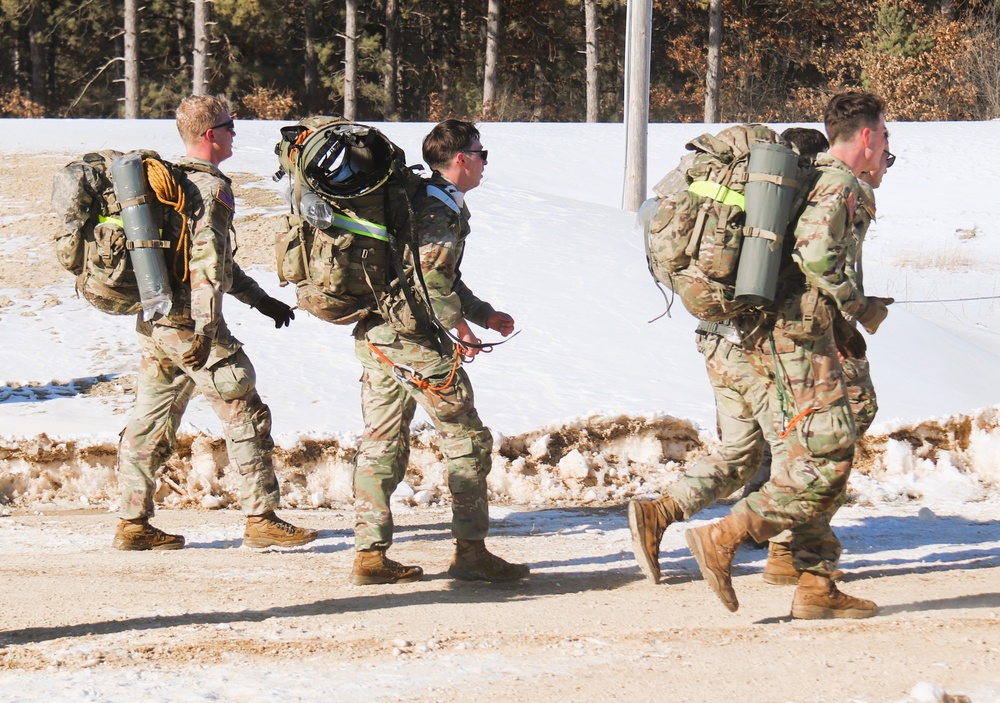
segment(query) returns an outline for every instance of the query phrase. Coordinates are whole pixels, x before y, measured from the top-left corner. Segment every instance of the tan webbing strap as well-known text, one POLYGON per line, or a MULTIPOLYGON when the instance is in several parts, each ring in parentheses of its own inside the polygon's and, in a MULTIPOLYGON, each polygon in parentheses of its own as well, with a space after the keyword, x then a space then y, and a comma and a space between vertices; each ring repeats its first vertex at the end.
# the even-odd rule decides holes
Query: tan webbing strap
POLYGON ((797 179, 784 177, 771 174, 757 173, 748 173, 746 177, 746 182, 759 182, 772 183, 779 186, 786 186, 795 188, 799 185, 797 179))
POLYGON ((171 249, 171 242, 168 240, 158 240, 126 240, 126 249, 128 250, 148 248, 157 249, 171 249))
POLYGON ((128 207, 145 204, 148 200, 147 194, 143 193, 133 198, 118 202, 119 210, 128 207))
POLYGON ((699 209, 694 228, 689 243, 685 249, 685 253, 688 257, 693 258, 698 250, 705 224, 705 219, 707 216, 707 211, 703 204, 699 209))
POLYGON ((749 226, 745 226, 743 229, 743 233, 744 237, 756 237, 772 241, 772 242, 779 243, 783 241, 784 235, 770 231, 749 226))

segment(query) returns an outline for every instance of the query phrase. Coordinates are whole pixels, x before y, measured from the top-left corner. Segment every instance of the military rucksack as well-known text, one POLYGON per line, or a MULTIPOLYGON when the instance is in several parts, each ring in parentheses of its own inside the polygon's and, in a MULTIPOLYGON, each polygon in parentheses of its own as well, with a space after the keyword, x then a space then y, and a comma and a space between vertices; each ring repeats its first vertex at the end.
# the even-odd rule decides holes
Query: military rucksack
MULTIPOLYGON (((125 234, 120 216, 121 206, 117 201, 111 176, 111 164, 125 154, 115 150, 103 150, 86 154, 57 171, 54 177, 51 202, 61 222, 62 230, 55 238, 57 256, 61 265, 76 276, 76 291, 89 303, 105 313, 117 315, 134 314, 143 309, 139 288, 129 254, 131 246, 125 234)), ((161 239, 170 242, 163 245, 170 266, 177 246, 180 221, 157 199, 149 199, 161 239)), ((172 179, 184 178, 183 172, 177 167, 162 160, 155 151, 138 150, 144 160, 156 160, 172 179)))
POLYGON ((377 313, 401 332, 413 333, 430 327, 433 316, 413 281, 406 281, 403 259, 418 248, 412 226, 412 200, 426 185, 425 179, 405 164, 405 153, 376 128, 335 117, 309 117, 281 130, 282 138, 275 147, 280 165, 275 181, 287 173, 291 213, 284 216, 276 242, 277 272, 282 285, 295 283, 298 306, 319 318, 335 324, 351 324, 377 313))
POLYGON ((682 158, 679 166, 664 177, 653 189, 655 197, 643 204, 639 216, 645 230, 645 247, 649 269, 655 280, 673 291, 692 315, 702 320, 713 322, 725 321, 753 308, 753 303, 737 299, 735 293, 736 274, 745 233, 745 202, 744 195, 751 149, 754 144, 784 144, 779 134, 765 125, 745 124, 728 128, 715 135, 703 134, 685 145, 692 152, 682 158))

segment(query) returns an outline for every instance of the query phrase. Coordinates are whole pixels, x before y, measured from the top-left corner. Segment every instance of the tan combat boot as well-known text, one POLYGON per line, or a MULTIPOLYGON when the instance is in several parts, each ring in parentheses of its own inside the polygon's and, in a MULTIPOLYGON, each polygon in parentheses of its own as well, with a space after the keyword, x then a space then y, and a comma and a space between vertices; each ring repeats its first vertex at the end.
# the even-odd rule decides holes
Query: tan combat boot
POLYGON ((690 549, 696 560, 702 575, 726 607, 732 612, 736 612, 739 606, 738 599, 732 586, 731 565, 740 544, 748 538, 749 534, 743 520, 730 513, 723 520, 703 527, 686 530, 685 537, 690 549))
POLYGON ((860 619, 875 616, 879 607, 872 601, 849 596, 840 592, 831 578, 808 572, 802 572, 793 599, 791 614, 793 618, 804 619, 822 619, 841 618, 860 619))
POLYGON ((653 583, 659 583, 661 572, 659 562, 659 549, 662 538, 668 526, 674 522, 683 519, 683 513, 669 495, 653 501, 630 501, 627 508, 628 522, 632 539, 633 552, 643 574, 653 583))
POLYGON ((272 546, 287 547, 300 546, 314 541, 319 533, 315 530, 296 527, 278 517, 272 510, 264 514, 255 516, 248 516, 243 539, 243 546, 255 548, 263 548, 272 546))
POLYGON ((518 580, 527 576, 530 572, 529 566, 521 564, 512 564, 491 553, 486 549, 484 540, 474 540, 456 539, 456 550, 448 570, 449 575, 456 580, 472 581, 481 580, 491 582, 502 582, 518 580))
POLYGON ((124 519, 120 520, 113 542, 113 547, 120 550, 133 551, 156 550, 172 550, 184 548, 185 538, 179 535, 170 535, 149 524, 147 518, 138 518, 130 520, 124 519))
MULTIPOLYGON (((768 559, 763 572, 763 578, 765 582, 774 585, 795 585, 799 583, 799 578, 802 573, 793 567, 792 553, 788 545, 783 543, 770 542, 769 547, 768 559)), ((834 581, 841 581, 845 573, 838 569, 828 576, 834 581)))
POLYGON ((763 573, 763 578, 766 583, 774 585, 794 585, 798 583, 800 572, 793 567, 792 553, 788 545, 783 543, 770 542, 767 561, 763 573))
POLYGON ((386 557, 383 549, 359 550, 356 556, 350 577, 350 582, 355 585, 365 585, 407 583, 418 581, 423 577, 423 569, 418 566, 405 566, 386 557))

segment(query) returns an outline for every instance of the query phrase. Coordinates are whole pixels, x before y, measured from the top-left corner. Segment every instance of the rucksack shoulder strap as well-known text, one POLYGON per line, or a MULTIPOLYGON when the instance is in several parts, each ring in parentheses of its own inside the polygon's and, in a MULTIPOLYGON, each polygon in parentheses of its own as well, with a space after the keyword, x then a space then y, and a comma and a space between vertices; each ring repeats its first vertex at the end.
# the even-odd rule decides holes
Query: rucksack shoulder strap
POLYGON ((442 187, 429 183, 426 187, 426 192, 428 196, 433 197, 443 203, 456 213, 460 213, 464 198, 462 193, 453 185, 442 187))

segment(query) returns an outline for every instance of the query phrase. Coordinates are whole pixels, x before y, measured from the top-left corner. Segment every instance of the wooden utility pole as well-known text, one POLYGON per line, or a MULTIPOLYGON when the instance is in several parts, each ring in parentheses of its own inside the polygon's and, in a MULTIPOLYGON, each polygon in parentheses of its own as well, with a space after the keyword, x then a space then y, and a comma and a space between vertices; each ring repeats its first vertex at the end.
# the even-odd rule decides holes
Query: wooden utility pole
POLYGON ((627 7, 626 48, 625 124, 626 130, 626 151, 623 208, 630 211, 637 211, 645 199, 646 187, 649 102, 649 83, 651 39, 652 0, 632 0, 627 7))
POLYGON ((137 119, 140 115, 138 52, 138 9, 136 0, 124 0, 124 53, 125 75, 125 119, 137 119))

